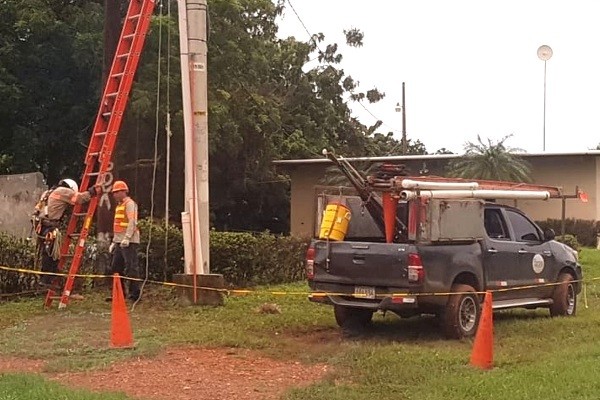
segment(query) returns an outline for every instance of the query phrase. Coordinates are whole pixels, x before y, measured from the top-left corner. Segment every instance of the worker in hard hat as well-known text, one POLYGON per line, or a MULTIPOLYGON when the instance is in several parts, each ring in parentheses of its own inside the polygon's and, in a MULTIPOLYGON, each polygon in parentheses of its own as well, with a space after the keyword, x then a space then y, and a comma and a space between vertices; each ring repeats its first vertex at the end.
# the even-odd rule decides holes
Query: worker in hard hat
MULTIPOLYGON (((140 277, 137 251, 140 243, 140 233, 137 225, 138 221, 138 208, 136 203, 129 195, 129 189, 126 183, 122 179, 114 182, 111 192, 117 204, 115 211, 113 227, 113 239, 109 249, 112 255, 111 268, 110 272, 137 279, 140 277)), ((140 296, 140 288, 139 281, 135 280, 129 280, 129 290, 126 298, 132 301, 137 301, 140 296)), ((127 293, 123 280, 123 285, 124 293, 127 293)))
MULTIPOLYGON (((100 186, 96 185, 83 192, 79 192, 78 184, 72 179, 67 178, 59 181, 58 185, 44 192, 35 208, 35 211, 32 219, 37 236, 38 250, 41 255, 41 271, 44 272, 54 273, 58 272, 58 265, 60 256, 61 238, 59 227, 66 210, 70 206, 77 204, 83 204, 89 202, 92 197, 100 192, 100 186)), ((54 275, 42 275, 40 282, 44 286, 51 285, 54 278, 54 275)))

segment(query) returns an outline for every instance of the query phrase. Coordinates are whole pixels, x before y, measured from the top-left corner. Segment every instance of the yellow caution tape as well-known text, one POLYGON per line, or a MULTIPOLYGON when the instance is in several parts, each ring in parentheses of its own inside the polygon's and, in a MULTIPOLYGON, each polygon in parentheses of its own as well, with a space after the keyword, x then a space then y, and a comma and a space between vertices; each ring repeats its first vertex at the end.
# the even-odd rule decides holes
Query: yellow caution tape
MULTIPOLYGON (((264 290, 238 289, 230 289, 199 286, 169 282, 148 280, 121 276, 120 278, 124 280, 143 282, 170 287, 195 288, 198 290, 213 291, 219 292, 229 295, 265 294, 278 296, 291 295, 298 295, 309 296, 315 298, 331 296, 344 296, 358 298, 365 298, 372 299, 373 297, 366 294, 338 292, 309 292, 270 291, 264 290)), ((412 293, 405 292, 397 293, 387 293, 375 295, 375 298, 383 298, 390 297, 394 298, 403 297, 442 296, 446 296, 462 294, 479 294, 483 295, 487 292, 493 293, 560 285, 564 282, 555 282, 551 283, 543 283, 531 285, 474 292, 446 292, 412 293)), ((27 274, 57 276, 58 277, 67 277, 97 279, 112 279, 113 275, 83 274, 71 274, 46 272, 28 269, 0 266, 0 270, 27 274)), ((584 284, 584 291, 586 284, 600 280, 600 276, 583 280, 574 280, 570 282, 576 283, 580 282, 584 284)), ((5 294, 1 296, 18 295, 16 294, 5 294)), ((25 293, 34 293, 38 291, 30 291, 25 293)))

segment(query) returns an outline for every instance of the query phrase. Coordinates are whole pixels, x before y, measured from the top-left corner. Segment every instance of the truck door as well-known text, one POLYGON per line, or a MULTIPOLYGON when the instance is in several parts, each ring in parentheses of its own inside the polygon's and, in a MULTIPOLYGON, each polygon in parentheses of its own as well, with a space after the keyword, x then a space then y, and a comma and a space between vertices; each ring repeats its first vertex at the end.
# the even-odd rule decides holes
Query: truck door
POLYGON ((543 234, 537 226, 523 214, 515 210, 509 209, 504 209, 511 226, 516 243, 519 263, 518 274, 520 280, 523 285, 537 285, 537 287, 527 291, 531 294, 531 297, 550 297, 553 290, 553 286, 543 286, 539 284, 549 283, 553 281, 553 271, 556 265, 555 258, 551 250, 550 244, 543 239, 543 234))
MULTIPOLYGON (((519 285, 520 279, 518 272, 519 268, 519 258, 513 242, 501 208, 492 207, 486 206, 484 213, 484 224, 486 232, 486 237, 483 242, 484 266, 484 272, 486 279, 486 287, 490 290, 505 289, 519 285)), ((499 291, 494 294, 494 300, 499 300, 510 299, 513 295, 512 291, 499 291)))

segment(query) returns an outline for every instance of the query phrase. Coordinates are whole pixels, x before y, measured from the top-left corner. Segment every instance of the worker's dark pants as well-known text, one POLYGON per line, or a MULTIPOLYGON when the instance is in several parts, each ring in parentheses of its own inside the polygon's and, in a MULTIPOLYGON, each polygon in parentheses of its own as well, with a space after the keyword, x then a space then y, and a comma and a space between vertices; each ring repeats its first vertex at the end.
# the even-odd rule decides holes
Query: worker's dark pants
MULTIPOLYGON (((120 247, 118 243, 117 243, 113 252, 109 274, 119 273, 121 276, 125 276, 131 278, 140 278, 137 249, 139 248, 137 243, 130 243, 128 247, 120 247)), ((138 281, 129 280, 129 290, 128 297, 125 282, 125 280, 122 280, 123 292, 128 298, 135 301, 140 297, 140 286, 138 281)))
MULTIPOLYGON (((41 231, 38 237, 38 245, 40 250, 41 256, 41 272, 50 272, 54 273, 58 272, 58 268, 59 260, 54 260, 52 257, 52 249, 54 245, 54 240, 46 240, 45 238, 47 234, 56 228, 52 226, 42 226, 41 231)), ((45 284, 50 284, 56 276, 50 275, 41 275, 40 281, 45 284)))

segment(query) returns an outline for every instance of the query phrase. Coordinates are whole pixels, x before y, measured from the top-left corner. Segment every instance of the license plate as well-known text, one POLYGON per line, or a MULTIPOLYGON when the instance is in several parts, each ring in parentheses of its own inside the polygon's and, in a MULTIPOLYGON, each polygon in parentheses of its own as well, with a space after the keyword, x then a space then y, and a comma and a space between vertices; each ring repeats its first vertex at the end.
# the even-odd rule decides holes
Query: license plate
POLYGON ((366 286, 356 286, 354 292, 355 296, 360 298, 375 299, 375 289, 374 287, 366 286))

